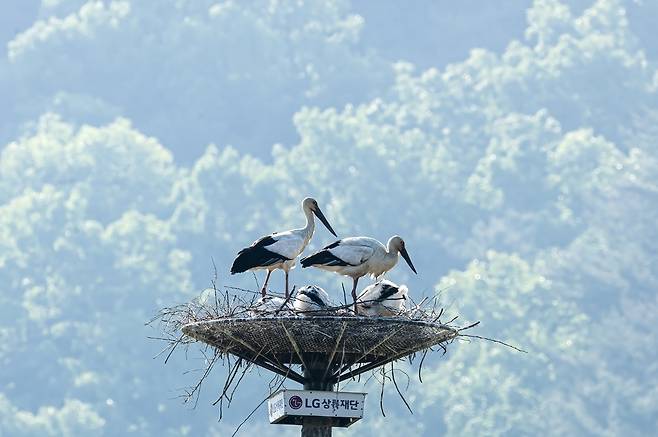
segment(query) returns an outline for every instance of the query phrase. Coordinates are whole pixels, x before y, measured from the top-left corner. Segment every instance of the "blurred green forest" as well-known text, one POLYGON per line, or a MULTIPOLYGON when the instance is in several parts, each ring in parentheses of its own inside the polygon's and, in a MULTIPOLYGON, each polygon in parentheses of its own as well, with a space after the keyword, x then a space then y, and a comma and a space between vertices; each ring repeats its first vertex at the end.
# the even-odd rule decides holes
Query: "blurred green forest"
MULTIPOLYGON (((158 333, 144 325, 159 308, 191 300, 210 285, 215 260, 221 285, 256 287, 251 275, 228 276, 229 263, 238 250, 265 233, 303 224, 300 199, 314 195, 339 235, 403 236, 420 275, 398 267, 386 277, 409 286, 413 298, 438 294, 447 311, 465 323, 481 320, 476 332, 523 347, 527 356, 486 342, 454 343, 444 358, 435 353, 425 361, 422 384, 413 381, 406 394, 416 414, 410 415, 393 391, 387 394, 387 418, 378 414, 378 395, 371 395, 366 419, 338 435, 388 436, 651 435, 658 429, 658 126, 658 2, 647 0, 517 0, 499 3, 432 1, 413 2, 275 1, 11 0, 0 5, 0 38, 6 50, 0 61, 0 436, 226 436, 266 394, 267 374, 252 372, 221 423, 212 403, 225 376, 218 367, 206 382, 196 410, 176 398, 199 374, 183 372, 203 367, 202 355, 177 353, 167 365, 151 358, 164 346, 146 337, 158 333)), ((338 296, 340 276, 297 268, 290 274, 293 284, 317 283, 338 296)), ((242 435, 298 435, 295 428, 269 426, 263 410, 245 425, 242 435)), ((332 241, 330 233, 319 228, 307 252, 332 241)), ((283 275, 273 274, 271 287, 281 287, 283 275)))

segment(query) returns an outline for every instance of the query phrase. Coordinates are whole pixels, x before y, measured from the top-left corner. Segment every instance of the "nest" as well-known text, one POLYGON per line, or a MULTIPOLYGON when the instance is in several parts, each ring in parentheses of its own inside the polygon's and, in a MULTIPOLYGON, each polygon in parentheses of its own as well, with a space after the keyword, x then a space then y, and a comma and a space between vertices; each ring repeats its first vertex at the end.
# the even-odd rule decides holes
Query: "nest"
MULTIPOLYGON (((275 374, 270 383, 270 395, 280 389, 286 380, 291 380, 313 389, 332 390, 344 380, 359 381, 364 372, 372 372, 366 383, 373 377, 381 383, 380 405, 384 416, 383 399, 385 382, 392 382, 407 408, 411 409, 398 386, 395 373, 405 372, 394 364, 403 359, 418 367, 418 379, 422 382, 422 367, 427 353, 438 350, 446 353, 448 344, 461 337, 491 339, 466 334, 462 331, 476 326, 479 322, 460 327, 455 325, 456 317, 446 321, 441 320, 444 313, 435 297, 407 303, 407 307, 393 317, 361 317, 350 312, 351 304, 346 303, 317 312, 295 313, 290 307, 290 302, 264 310, 258 294, 250 290, 228 287, 221 291, 213 284, 212 289, 206 290, 200 297, 186 304, 164 309, 150 322, 159 322, 163 337, 151 337, 168 342, 162 354, 167 353, 165 363, 179 345, 199 344, 207 365, 196 385, 185 390, 184 401, 197 400, 201 385, 216 363, 220 363, 227 369, 227 376, 219 398, 213 404, 219 404, 221 420, 223 406, 230 406, 233 396, 246 374, 256 365, 275 374)), ((266 401, 266 396, 245 421, 266 401)), ((289 299, 294 299, 294 291, 289 299)))
POLYGON ((246 318, 224 318, 193 322, 182 326, 183 333, 216 348, 223 353, 229 353, 252 362, 302 384, 310 382, 309 377, 305 377, 294 371, 289 365, 302 364, 306 369, 314 366, 308 361, 321 362, 325 369, 323 380, 327 383, 339 382, 403 357, 428 348, 451 341, 459 334, 458 330, 442 324, 401 318, 328 316, 302 317, 282 317, 273 318, 264 317, 246 318), (358 364, 357 369, 351 368, 358 364))

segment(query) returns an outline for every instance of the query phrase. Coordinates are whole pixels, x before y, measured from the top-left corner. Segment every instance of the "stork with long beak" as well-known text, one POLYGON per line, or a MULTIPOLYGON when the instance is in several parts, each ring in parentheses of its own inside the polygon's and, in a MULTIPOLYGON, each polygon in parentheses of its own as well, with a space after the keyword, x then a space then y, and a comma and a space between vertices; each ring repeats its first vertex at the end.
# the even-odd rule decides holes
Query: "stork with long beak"
POLYGON ((287 300, 289 293, 289 272, 294 266, 296 257, 300 255, 310 241, 315 229, 314 214, 333 235, 337 236, 329 223, 320 209, 316 200, 312 198, 305 198, 302 203, 302 209, 306 217, 306 223, 305 227, 282 232, 276 232, 261 238, 248 247, 240 250, 231 268, 231 274, 241 273, 246 271, 264 269, 267 273, 261 292, 262 296, 266 295, 268 281, 272 272, 277 269, 282 269, 285 273, 285 295, 287 300))
POLYGON ((352 237, 339 240, 327 246, 320 251, 300 260, 303 268, 313 266, 321 269, 335 272, 353 279, 352 295, 354 303, 354 312, 358 313, 356 302, 357 298, 356 291, 358 280, 363 276, 370 274, 373 278, 378 279, 397 264, 399 255, 403 257, 413 272, 417 273, 406 249, 404 240, 398 236, 394 236, 389 239, 387 246, 372 238, 364 237, 352 237))

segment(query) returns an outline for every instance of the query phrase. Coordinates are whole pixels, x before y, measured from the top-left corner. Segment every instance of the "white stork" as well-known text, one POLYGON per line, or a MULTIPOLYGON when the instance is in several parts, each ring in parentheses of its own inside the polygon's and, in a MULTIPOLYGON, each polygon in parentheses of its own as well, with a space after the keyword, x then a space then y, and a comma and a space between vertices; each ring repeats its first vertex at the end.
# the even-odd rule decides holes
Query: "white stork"
POLYGON ((357 305, 359 314, 370 316, 391 316, 396 315, 406 308, 406 301, 408 293, 408 288, 403 285, 399 286, 392 282, 387 280, 382 280, 365 288, 358 298, 357 305))
POLYGON ((293 306, 296 312, 298 312, 302 315, 306 315, 309 313, 317 313, 318 311, 327 310, 330 306, 329 297, 325 290, 315 285, 301 287, 295 296, 293 306))
POLYGON ((249 309, 249 314, 253 317, 257 317, 271 315, 275 315, 279 313, 285 313, 290 311, 290 302, 280 297, 262 296, 249 309))
POLYGON ((368 274, 377 279, 396 265, 398 261, 398 254, 401 254, 413 272, 417 273, 406 250, 404 240, 398 236, 394 236, 389 239, 387 246, 372 238, 364 237, 352 237, 339 240, 327 246, 320 251, 307 257, 301 259, 302 268, 313 266, 322 269, 335 272, 353 279, 352 295, 354 302, 354 311, 358 313, 356 302, 356 289, 359 278, 368 274))
POLYGON ((311 198, 305 198, 302 203, 302 208, 306 218, 306 224, 304 228, 296 229, 283 232, 277 232, 261 238, 248 247, 240 250, 231 268, 231 274, 241 273, 250 270, 266 269, 267 273, 261 292, 262 296, 266 295, 268 281, 273 270, 283 269, 285 273, 285 297, 289 297, 289 285, 288 280, 289 270, 295 265, 295 259, 305 248, 313 235, 315 226, 313 215, 314 213, 318 218, 333 235, 337 236, 320 209, 316 200, 311 198))

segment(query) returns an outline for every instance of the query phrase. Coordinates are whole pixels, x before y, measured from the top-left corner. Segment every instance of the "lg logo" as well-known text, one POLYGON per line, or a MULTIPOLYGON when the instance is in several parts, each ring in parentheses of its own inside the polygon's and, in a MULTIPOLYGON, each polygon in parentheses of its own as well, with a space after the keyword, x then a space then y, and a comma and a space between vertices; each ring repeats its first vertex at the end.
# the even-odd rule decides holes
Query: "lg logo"
POLYGON ((289 404, 291 408, 296 410, 302 407, 303 402, 301 398, 301 397, 294 395, 295 396, 291 396, 289 400, 289 404))

